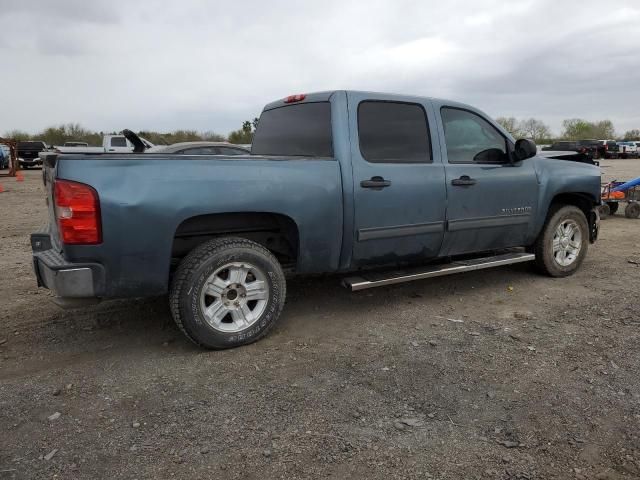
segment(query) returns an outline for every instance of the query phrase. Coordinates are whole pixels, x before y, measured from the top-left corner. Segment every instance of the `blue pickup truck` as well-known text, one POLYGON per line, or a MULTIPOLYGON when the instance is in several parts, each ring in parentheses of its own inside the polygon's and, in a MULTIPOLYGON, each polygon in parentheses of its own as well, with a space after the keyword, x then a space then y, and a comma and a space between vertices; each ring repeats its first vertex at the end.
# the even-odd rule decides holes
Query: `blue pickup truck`
POLYGON ((277 321, 285 303, 286 283, 300 274, 342 273, 344 285, 354 290, 532 260, 542 272, 559 278, 576 272, 599 230, 600 170, 592 165, 537 156, 533 141, 513 138, 484 113, 468 105, 445 100, 354 91, 332 91, 287 97, 266 105, 261 115, 250 155, 230 156, 154 154, 44 154, 44 176, 51 222, 46 230, 31 235, 35 273, 39 284, 53 291, 61 305, 74 308, 100 299, 168 295, 173 318, 190 340, 205 348, 228 348, 252 342, 264 336, 277 321))

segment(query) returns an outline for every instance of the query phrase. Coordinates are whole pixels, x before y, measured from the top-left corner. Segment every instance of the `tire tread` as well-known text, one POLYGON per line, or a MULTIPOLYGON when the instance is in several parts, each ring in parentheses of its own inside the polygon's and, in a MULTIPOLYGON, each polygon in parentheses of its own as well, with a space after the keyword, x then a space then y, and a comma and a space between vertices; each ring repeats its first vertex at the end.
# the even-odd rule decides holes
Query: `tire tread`
MULTIPOLYGON (((171 313, 175 323, 185 336, 193 343, 202 348, 210 348, 197 340, 188 330, 185 326, 180 307, 180 300, 184 289, 187 283, 190 273, 200 265, 205 259, 222 251, 233 248, 244 248, 253 250, 266 256, 277 265, 280 265, 275 256, 267 249, 261 245, 247 239, 236 237, 220 237, 205 242, 195 248, 182 260, 175 273, 169 291, 169 304, 171 313)), ((251 342, 257 341, 269 333, 277 322, 273 321, 256 336, 252 338, 251 342)), ((286 294, 286 283, 283 283, 283 298, 286 294)), ((282 302, 277 317, 282 310, 284 301, 282 302)))
MULTIPOLYGON (((534 262, 538 270, 550 276, 557 277, 561 277, 571 275, 580 266, 581 260, 575 270, 567 272, 558 271, 546 262, 551 261, 546 254, 545 238, 549 225, 554 219, 558 212, 565 210, 568 212, 574 212, 584 217, 585 221, 584 212, 577 207, 572 205, 562 204, 552 204, 549 210, 543 227, 534 245, 533 252, 535 256, 534 262)), ((583 247, 584 253, 582 259, 586 254, 586 248, 588 244, 588 239, 583 247)), ((588 222, 587 228, 583 235, 588 235, 588 222)))

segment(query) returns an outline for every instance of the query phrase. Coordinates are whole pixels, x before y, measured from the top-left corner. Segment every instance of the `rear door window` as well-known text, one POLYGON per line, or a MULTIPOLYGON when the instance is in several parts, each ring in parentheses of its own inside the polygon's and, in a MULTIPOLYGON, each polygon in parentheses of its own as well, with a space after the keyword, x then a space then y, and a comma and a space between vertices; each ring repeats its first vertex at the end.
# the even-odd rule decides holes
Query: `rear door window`
POLYGON ((312 102, 285 106, 263 111, 253 138, 251 154, 258 155, 304 156, 317 157, 333 157, 333 152, 331 126, 331 107, 329 102, 312 102))
POLYGON ((362 101, 358 107, 358 130, 360 149, 363 158, 367 161, 373 163, 422 163, 431 162, 430 141, 427 120, 425 112, 421 105, 408 103, 380 101, 362 101))

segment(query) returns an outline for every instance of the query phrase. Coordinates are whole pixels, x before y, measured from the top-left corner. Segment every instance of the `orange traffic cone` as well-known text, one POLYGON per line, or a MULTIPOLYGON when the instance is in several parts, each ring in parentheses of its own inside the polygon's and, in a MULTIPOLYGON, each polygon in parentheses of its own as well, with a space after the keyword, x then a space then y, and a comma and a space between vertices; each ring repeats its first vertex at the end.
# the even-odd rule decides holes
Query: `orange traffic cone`
POLYGON ((2 184, 0 184, 0 193, 4 192, 4 186, 3 188, 2 184))

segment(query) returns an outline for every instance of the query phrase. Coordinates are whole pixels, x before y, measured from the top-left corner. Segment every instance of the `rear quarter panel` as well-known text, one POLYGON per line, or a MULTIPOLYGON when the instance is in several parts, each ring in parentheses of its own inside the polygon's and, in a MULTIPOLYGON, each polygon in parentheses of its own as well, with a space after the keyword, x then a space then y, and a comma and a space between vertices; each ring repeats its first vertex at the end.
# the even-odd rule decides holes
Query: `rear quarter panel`
POLYGON ((103 235, 103 244, 95 246, 65 246, 64 255, 71 261, 92 261, 104 264, 109 280, 104 297, 164 294, 167 290, 173 240, 177 227, 188 218, 204 214, 239 212, 270 212, 288 216, 298 225, 299 245, 298 271, 306 273, 331 271, 338 267, 342 233, 342 198, 339 163, 331 159, 275 159, 267 157, 228 157, 182 156, 178 159, 174 157, 147 154, 143 156, 59 158, 56 177, 89 184, 97 190, 100 198, 103 235))

